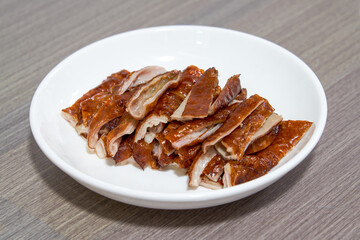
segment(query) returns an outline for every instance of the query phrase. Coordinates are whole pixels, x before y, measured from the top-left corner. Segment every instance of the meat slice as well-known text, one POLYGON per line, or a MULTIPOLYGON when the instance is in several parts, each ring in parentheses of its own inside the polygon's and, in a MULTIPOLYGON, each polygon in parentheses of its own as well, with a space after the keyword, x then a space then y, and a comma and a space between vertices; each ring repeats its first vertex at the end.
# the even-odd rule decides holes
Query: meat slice
POLYGON ((182 148, 176 151, 176 154, 178 154, 178 157, 176 158, 176 162, 178 165, 180 167, 184 169, 188 169, 191 165, 193 161, 198 153, 201 147, 200 143, 199 145, 198 145, 187 147, 182 148))
POLYGON ((217 79, 218 71, 214 68, 210 68, 204 72, 204 73, 194 85, 190 92, 186 97, 179 107, 174 113, 171 117, 171 119, 176 120, 183 121, 190 120, 194 118, 204 118, 208 115, 211 103, 212 104, 215 91, 218 84, 218 77, 217 79))
POLYGON ((227 82, 222 90, 219 95, 210 107, 209 114, 209 115, 213 115, 216 111, 225 107, 241 92, 241 87, 239 75, 235 75, 230 78, 229 78, 227 82))
POLYGON ((223 173, 225 162, 221 156, 217 154, 216 156, 211 159, 211 160, 206 166, 202 173, 209 179, 212 181, 217 182, 223 173))
POLYGON ((247 99, 247 90, 246 88, 242 88, 240 92, 234 99, 235 102, 235 100, 240 101, 245 101, 243 100, 247 99))
POLYGON ((148 66, 136 71, 132 72, 124 82, 121 87, 121 88, 118 89, 118 94, 121 94, 131 87, 135 87, 146 83, 156 76, 162 74, 166 72, 166 69, 162 67, 158 66, 148 66))
POLYGON ((63 108, 61 113, 64 119, 66 119, 74 128, 79 122, 81 125, 82 121, 82 109, 80 104, 85 100, 86 100, 101 92, 108 93, 113 93, 113 89, 118 85, 128 76, 129 72, 126 70, 122 70, 121 72, 115 73, 110 76, 102 83, 96 87, 92 89, 86 93, 80 98, 70 107, 64 109, 63 108))
POLYGON ((259 138, 265 135, 270 132, 273 128, 273 127, 277 125, 283 120, 282 116, 279 115, 275 113, 271 113, 273 114, 269 116, 261 127, 254 135, 252 139, 252 141, 254 141, 259 138))
POLYGON ((162 167, 166 167, 166 166, 175 162, 176 156, 173 152, 173 154, 168 155, 163 152, 162 152, 159 157, 158 156, 157 163, 162 167))
POLYGON ((240 184, 262 176, 272 169, 301 139, 314 123, 306 121, 290 121, 284 121, 280 123, 280 129, 276 138, 269 147, 253 155, 246 155, 240 162, 236 161, 231 161, 226 164, 224 168, 224 186, 228 187, 240 184))
POLYGON ((88 146, 91 150, 94 148, 96 143, 98 140, 98 133, 103 126, 110 121, 121 116, 125 111, 125 104, 129 98, 132 94, 132 92, 128 92, 119 96, 117 95, 113 95, 107 100, 103 104, 96 113, 93 117, 89 125, 88 140, 88 146))
POLYGON ((217 143, 216 146, 223 145, 226 150, 226 154, 222 154, 223 157, 228 160, 241 160, 247 147, 250 143, 254 135, 261 127, 264 123, 267 118, 273 113, 274 109, 268 102, 266 99, 261 105, 257 108, 243 121, 241 125, 228 135, 224 137, 222 141, 217 143))
POLYGON ((125 113, 121 118, 119 124, 108 133, 106 139, 106 147, 107 155, 111 157, 113 157, 117 152, 120 143, 119 138, 120 138, 125 135, 130 134, 135 130, 136 126, 137 126, 138 120, 134 119, 129 113, 125 113))
POLYGON ((93 116, 99 109, 106 100, 110 98, 110 94, 106 92, 100 92, 81 102, 80 105, 82 112, 82 117, 84 128, 87 129, 93 116))
POLYGON ((215 182, 209 179, 207 176, 203 175, 202 174, 201 179, 200 186, 214 190, 222 189, 223 187, 222 179, 220 177, 219 180, 215 182))
POLYGON ((181 79, 180 75, 180 71, 174 70, 169 72, 159 75, 155 77, 149 82, 143 86, 138 89, 138 90, 132 97, 127 104, 127 111, 136 119, 140 120, 144 118, 146 114, 153 110, 158 100, 165 91, 170 88, 175 88, 179 83, 181 79))
POLYGON ((257 139, 250 144, 249 145, 246 150, 245 153, 247 155, 255 153, 260 151, 266 148, 275 140, 277 135, 279 131, 279 125, 277 125, 273 127, 270 132, 257 139))
POLYGON ((163 94, 160 98, 155 107, 153 111, 146 116, 140 123, 136 131, 135 141, 139 141, 140 139, 144 138, 148 129, 161 123, 166 123, 170 121, 170 117, 173 113, 179 106, 191 89, 193 85, 203 72, 202 70, 194 66, 189 66, 181 73, 181 77, 180 84, 174 89, 170 89, 163 94))
POLYGON ((123 137, 118 149, 114 157, 113 158, 116 164, 126 161, 130 158, 132 158, 133 152, 132 147, 133 149, 134 134, 130 134, 132 135, 127 135, 123 137))
POLYGON ((201 175, 203 171, 210 161, 217 155, 216 151, 214 147, 210 147, 208 151, 206 153, 200 152, 198 153, 191 166, 189 170, 189 186, 192 187, 198 187, 201 181, 201 175))
POLYGON ((245 118, 249 115, 261 104, 265 101, 265 99, 256 94, 243 101, 236 107, 234 111, 230 113, 224 123, 214 134, 210 136, 204 141, 202 146, 203 152, 206 152, 210 147, 214 145, 228 135, 242 123, 245 118))
POLYGON ((155 144, 155 141, 149 144, 150 143, 146 143, 144 139, 141 140, 137 142, 134 142, 133 147, 133 157, 134 159, 143 170, 147 164, 148 166, 148 164, 154 167, 154 162, 156 162, 156 160, 153 155, 152 152, 153 149, 155 144))
POLYGON ((185 146, 191 146, 203 141, 207 137, 216 131, 222 125, 218 125, 225 121, 228 116, 240 103, 235 103, 219 111, 215 114, 207 117, 203 119, 196 119, 183 123, 182 125, 166 134, 165 138, 170 141, 174 148, 179 149, 185 146))

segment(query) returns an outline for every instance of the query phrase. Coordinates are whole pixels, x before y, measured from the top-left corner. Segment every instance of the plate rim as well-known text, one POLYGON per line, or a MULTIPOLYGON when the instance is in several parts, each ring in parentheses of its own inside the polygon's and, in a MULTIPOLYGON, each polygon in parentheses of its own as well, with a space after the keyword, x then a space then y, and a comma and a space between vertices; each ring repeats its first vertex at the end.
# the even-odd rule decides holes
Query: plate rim
POLYGON ((91 43, 79 49, 63 59, 42 79, 33 96, 30 107, 29 115, 31 131, 38 145, 47 158, 68 175, 85 186, 90 186, 93 188, 102 190, 114 194, 141 200, 145 200, 161 202, 183 202, 206 201, 238 195, 260 188, 267 183, 272 183, 279 179, 294 168, 308 156, 310 152, 314 149, 323 133, 326 123, 328 110, 326 97, 324 89, 319 79, 313 71, 304 61, 288 50, 268 40, 251 34, 225 28, 196 25, 166 25, 146 28, 142 28, 124 32, 109 36, 91 43), (65 64, 67 60, 72 58, 100 42, 121 36, 125 36, 129 34, 138 34, 144 32, 185 30, 197 30, 227 32, 227 33, 246 36, 263 42, 270 46, 288 54, 310 74, 314 86, 320 100, 321 111, 319 123, 315 127, 313 134, 309 140, 299 152, 280 167, 254 180, 232 187, 212 191, 179 193, 173 193, 151 192, 127 188, 106 182, 82 172, 64 161, 61 157, 57 155, 41 136, 39 129, 36 125, 35 119, 37 100, 39 95, 54 74, 65 64))

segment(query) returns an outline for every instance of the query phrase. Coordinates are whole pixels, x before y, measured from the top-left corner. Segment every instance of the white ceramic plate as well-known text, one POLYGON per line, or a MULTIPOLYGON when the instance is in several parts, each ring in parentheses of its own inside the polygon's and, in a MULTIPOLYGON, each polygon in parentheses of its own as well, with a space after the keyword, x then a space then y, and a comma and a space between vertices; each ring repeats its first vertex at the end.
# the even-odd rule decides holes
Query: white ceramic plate
POLYGON ((273 183, 300 163, 311 151, 319 140, 325 126, 327 115, 327 105, 324 91, 317 77, 305 63, 288 51, 266 40, 244 33, 218 28, 198 26, 164 26, 137 30, 112 36, 89 45, 79 50, 62 61, 44 78, 34 95, 31 105, 30 114, 31 129, 40 148, 53 163, 77 181, 95 192, 116 200, 130 204, 152 208, 171 209, 187 209, 213 206, 230 202, 243 198, 261 190, 273 183), (264 176, 249 182, 230 188, 219 190, 211 190, 199 187, 196 191, 187 188, 188 177, 174 170, 156 171, 148 168, 143 171, 131 165, 123 166, 115 166, 109 161, 98 159, 96 155, 87 153, 86 143, 60 115, 60 110, 71 105, 86 92, 97 85, 109 75, 122 69, 136 70, 148 65, 159 65, 169 69, 183 69, 190 64, 205 69, 214 66, 219 70, 220 86, 224 85, 228 77, 241 72, 242 86, 247 88, 250 95, 256 93, 266 98, 285 119, 304 120, 314 121, 316 129, 305 139, 274 168, 264 176))

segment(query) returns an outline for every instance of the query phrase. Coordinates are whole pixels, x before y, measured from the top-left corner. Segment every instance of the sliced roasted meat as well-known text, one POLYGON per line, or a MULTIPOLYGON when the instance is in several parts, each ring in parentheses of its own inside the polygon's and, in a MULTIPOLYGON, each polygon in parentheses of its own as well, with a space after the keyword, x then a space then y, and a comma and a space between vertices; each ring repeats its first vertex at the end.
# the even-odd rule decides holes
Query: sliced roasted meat
POLYGON ((131 87, 136 87, 136 86, 144 84, 148 82, 153 78, 158 75, 162 74, 166 72, 166 69, 162 67, 158 66, 148 66, 136 71, 130 73, 128 77, 124 80, 120 87, 118 88, 117 93, 119 95, 123 93, 131 87))
POLYGON ((153 149, 155 144, 155 141, 149 144, 143 139, 141 140, 133 143, 133 155, 134 159, 143 170, 148 163, 149 165, 156 168, 156 164, 154 166, 154 162, 156 163, 156 160, 153 155, 152 152, 153 149))
POLYGON ((242 123, 245 118, 249 115, 261 104, 265 101, 265 99, 256 94, 243 101, 236 107, 234 111, 229 114, 226 120, 220 128, 212 135, 207 138, 203 143, 202 147, 204 152, 208 150, 210 146, 214 146, 218 142, 228 135, 242 123))
POLYGON ((240 93, 234 98, 234 102, 235 100, 240 101, 245 101, 243 100, 247 99, 247 90, 246 88, 242 88, 240 91, 240 93))
POLYGON ((138 89, 138 90, 132 97, 127 104, 127 111, 136 119, 140 120, 144 118, 146 114, 153 110, 158 100, 165 91, 170 88, 175 88, 179 83, 181 79, 180 75, 180 71, 174 70, 169 72, 159 75, 155 77, 149 82, 143 86, 138 89))
MULTIPOLYGON (((215 145, 218 148, 219 145, 223 145, 226 150, 224 155, 222 151, 218 151, 225 159, 230 160, 241 160, 247 147, 251 142, 254 135, 261 127, 264 123, 267 118, 273 113, 274 109, 268 102, 266 99, 261 105, 257 108, 244 120, 240 126, 239 126, 227 136, 223 138, 223 140, 215 145)), ((219 148, 223 149, 223 147, 219 148)))
POLYGON ((92 89, 85 94, 79 99, 70 107, 63 109, 61 113, 65 120, 66 119, 74 128, 78 123, 82 123, 82 110, 80 105, 84 100, 88 99, 101 92, 110 93, 112 93, 114 87, 118 85, 128 76, 129 72, 127 70, 123 70, 119 72, 114 74, 110 76, 98 86, 92 89))
POLYGON ((107 155, 111 157, 113 157, 117 152, 120 142, 119 140, 122 136, 133 133, 138 123, 138 120, 134 119, 129 113, 124 113, 124 114, 121 118, 119 124, 108 133, 106 139, 106 145, 107 155))
POLYGON ((184 99, 191 89, 193 85, 203 72, 202 70, 194 66, 189 66, 181 73, 181 77, 180 84, 175 89, 170 89, 163 94, 160 98, 155 107, 153 111, 146 116, 140 123, 136 131, 135 142, 145 137, 146 133, 148 129, 159 124, 169 122, 171 114, 176 110, 184 99))
POLYGON ((201 175, 203 171, 208 164, 212 159, 212 158, 216 157, 217 153, 214 147, 210 147, 208 151, 206 153, 200 152, 198 153, 193 162, 189 170, 189 186, 192 187, 198 187, 200 183, 201 179, 201 175))
POLYGON ((279 130, 279 125, 277 125, 273 127, 270 132, 260 137, 251 143, 247 148, 245 152, 246 155, 252 154, 260 151, 266 148, 275 140, 279 130))
MULTIPOLYGON (((99 158, 105 158, 107 157, 107 153, 105 144, 106 138, 107 133, 103 133, 97 142, 95 146, 95 152, 99 158)), ((121 141, 121 139, 118 140, 121 141)))
POLYGON ((276 138, 269 147, 253 155, 247 155, 240 161, 231 161, 226 164, 224 170, 224 175, 223 179, 225 188, 249 181, 264 175, 274 167, 301 139, 313 124, 307 121, 284 121, 280 123, 280 129, 276 138))
POLYGON ((165 140, 164 131, 159 133, 158 133, 155 138, 156 138, 159 143, 159 146, 160 144, 162 148, 164 153, 168 155, 169 155, 175 151, 175 150, 172 146, 170 142, 166 139, 165 140))
POLYGON ((261 127, 254 135, 252 139, 252 141, 254 141, 259 138, 265 135, 270 132, 273 128, 273 127, 277 125, 283 120, 282 116, 279 115, 275 113, 271 113, 273 114, 269 116, 261 127))
POLYGON ((93 116, 99 109, 106 100, 110 98, 110 94, 106 92, 100 92, 81 102, 80 105, 82 112, 83 126, 87 129, 93 116))
POLYGON ((202 174, 201 179, 200 186, 214 190, 222 189, 223 187, 222 179, 220 177, 219 180, 215 182, 209 179, 207 176, 203 175, 202 174))
POLYGON ((239 103, 235 103, 219 111, 215 114, 207 117, 203 119, 196 119, 183 123, 182 125, 166 134, 165 138, 170 141, 174 148, 179 149, 185 146, 189 146, 194 145, 203 141, 207 137, 214 133, 221 125, 227 118, 230 113, 239 105, 239 103))
POLYGON ((176 158, 176 162, 178 165, 180 167, 184 169, 188 169, 191 165, 199 151, 200 151, 201 146, 200 144, 198 145, 187 147, 182 148, 176 151, 176 154, 178 154, 178 157, 176 158))
POLYGON ((217 182, 223 173, 225 162, 221 156, 217 154, 216 156, 211 159, 211 160, 206 166, 202 173, 208 177, 208 179, 213 180, 211 181, 217 182))
POLYGON ((159 157, 158 156, 157 163, 162 167, 166 167, 166 166, 175 162, 176 156, 173 152, 173 154, 168 155, 163 152, 162 152, 159 157))
POLYGON ((215 68, 211 68, 206 70, 202 76, 198 80, 194 85, 190 92, 186 97, 179 107, 174 113, 170 119, 183 121, 190 120, 194 118, 204 118, 208 115, 211 103, 212 104, 215 91, 218 84, 218 79, 217 77, 218 73, 215 68))
POLYGON ((88 140, 88 147, 91 149, 95 148, 95 145, 99 138, 98 133, 103 126, 112 120, 122 116, 125 111, 125 105, 128 100, 137 90, 136 87, 134 90, 128 91, 121 95, 113 95, 107 100, 103 104, 93 117, 89 125, 88 140))
POLYGON ((123 137, 122 136, 122 141, 121 141, 118 149, 114 157, 113 158, 116 164, 127 160, 130 158, 132 158, 133 152, 132 147, 133 149, 134 134, 130 134, 132 135, 127 135, 123 137))
POLYGON ((213 115, 216 111, 225 107, 241 92, 241 86, 239 76, 241 75, 235 75, 230 78, 229 78, 227 82, 222 90, 219 95, 210 107, 209 114, 209 115, 213 115))

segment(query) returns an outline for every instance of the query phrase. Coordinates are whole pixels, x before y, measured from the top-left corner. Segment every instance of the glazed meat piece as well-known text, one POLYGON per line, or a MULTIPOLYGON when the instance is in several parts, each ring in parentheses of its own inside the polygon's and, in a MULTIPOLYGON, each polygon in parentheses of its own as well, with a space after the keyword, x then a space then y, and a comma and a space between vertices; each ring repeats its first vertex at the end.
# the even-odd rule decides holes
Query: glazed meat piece
POLYGON ((156 76, 162 74, 166 72, 166 69, 162 67, 158 66, 148 66, 136 71, 135 71, 129 74, 129 75, 122 83, 118 88, 117 90, 117 94, 120 95, 122 94, 129 89, 129 88, 138 86, 146 83, 152 79, 156 76))
POLYGON ((214 182, 217 182, 223 173, 225 162, 221 156, 217 154, 216 156, 211 159, 211 160, 206 166, 202 173, 209 179, 214 182))
POLYGON ((113 94, 113 88, 120 84, 127 77, 129 73, 127 70, 123 70, 119 72, 114 74, 110 76, 98 86, 92 89, 85 94, 79 99, 70 107, 63 109, 61 113, 64 119, 66 119, 74 128, 77 124, 82 123, 82 110, 80 105, 84 100, 88 99, 101 92, 113 94))
POLYGON ((181 73, 181 77, 180 84, 174 89, 170 89, 163 94, 160 98, 153 111, 146 116, 139 124, 136 130, 135 142, 145 137, 146 133, 148 129, 161 123, 166 123, 170 121, 170 116, 179 106, 191 89, 193 85, 196 81, 201 75, 203 71, 194 66, 189 66, 181 73))
POLYGON ((211 103, 212 104, 215 91, 218 84, 218 79, 217 77, 218 73, 215 68, 211 68, 206 70, 202 76, 196 82, 190 92, 171 117, 171 119, 181 121, 190 120, 194 118, 204 118, 208 115, 211 103))
POLYGON ((93 117, 89 125, 88 140, 88 146, 90 149, 94 149, 97 142, 99 138, 98 134, 100 130, 104 125, 110 121, 123 115, 125 111, 125 105, 128 100, 133 94, 137 90, 136 88, 131 91, 128 91, 121 95, 113 95, 107 100, 106 100, 93 117))
POLYGON ((156 138, 161 146, 165 154, 169 155, 174 152, 175 149, 172 146, 170 142, 166 139, 165 140, 165 135, 166 135, 171 131, 179 127, 182 123, 177 121, 173 121, 168 124, 164 130, 156 135, 156 138))
POLYGON ((279 129, 279 125, 277 125, 273 127, 270 132, 252 142, 247 148, 245 152, 246 155, 252 154, 260 151, 268 147, 275 139, 278 133, 279 129))
POLYGON ((240 103, 235 103, 219 111, 215 114, 207 117, 203 119, 196 119, 184 123, 176 129, 169 131, 169 133, 165 135, 165 138, 170 141, 174 148, 179 149, 185 146, 189 146, 194 145, 203 141, 207 137, 214 133, 221 125, 226 119, 230 113, 234 111, 239 104, 240 103))
POLYGON ((80 103, 80 106, 82 110, 82 114, 83 124, 85 128, 87 128, 93 116, 107 99, 109 99, 111 95, 109 93, 105 92, 101 92, 85 100, 80 103))
POLYGON ((179 71, 175 70, 159 75, 155 77, 149 82, 143 86, 141 86, 135 94, 131 98, 128 102, 126 106, 129 113, 136 119, 140 120, 144 118, 146 114, 153 110, 158 100, 165 91, 170 88, 175 88, 179 83, 181 79, 181 75, 179 71))
POLYGON ((228 135, 242 123, 245 118, 249 115, 261 104, 265 101, 265 99, 256 94, 243 101, 236 107, 234 111, 230 113, 224 123, 214 134, 210 136, 204 141, 202 146, 203 152, 206 152, 210 147, 214 145, 228 135))
POLYGON ((241 92, 241 86, 239 76, 241 75, 235 75, 228 79, 228 80, 226 84, 216 99, 212 104, 209 111, 209 115, 213 115, 216 111, 225 107, 241 92))
POLYGON ((175 162, 176 156, 177 155, 173 154, 168 155, 163 152, 162 152, 159 157, 158 156, 157 163, 162 167, 164 167, 175 162))
POLYGON ((307 121, 284 121, 280 123, 280 129, 276 138, 269 147, 253 155, 247 155, 240 161, 231 161, 226 164, 224 168, 224 174, 223 180, 225 188, 249 181, 264 175, 274 167, 301 139, 313 124, 307 121))
POLYGON ((118 149, 114 157, 113 158, 116 164, 126 161, 130 158, 132 158, 133 153, 133 149, 132 151, 133 146, 134 134, 130 134, 132 135, 127 135, 123 137, 118 149))
POLYGON ((130 134, 134 131, 137 125, 138 121, 138 120, 134 119, 129 113, 125 113, 121 118, 119 124, 108 133, 106 139, 106 149, 105 147, 108 156, 113 157, 116 153, 118 149, 120 141, 119 140, 121 137, 125 135, 130 134))
POLYGON ((200 143, 199 145, 198 145, 187 147, 182 148, 176 151, 176 154, 178 154, 178 157, 176 158, 176 162, 178 165, 180 167, 184 169, 188 169, 191 165, 193 161, 198 153, 201 147, 200 143))
POLYGON ((155 141, 149 144, 150 143, 146 143, 144 139, 141 140, 133 143, 133 157, 134 159, 141 168, 144 169, 148 164, 153 167, 154 167, 154 162, 156 162, 156 161, 152 153, 155 143, 155 141))
POLYGON ((198 187, 200 183, 201 179, 201 175, 203 171, 208 164, 212 159, 212 158, 216 157, 217 153, 214 147, 210 147, 208 151, 204 154, 201 150, 195 158, 189 170, 189 186, 192 187, 198 187))
POLYGON ((266 100, 256 109, 243 121, 241 125, 228 135, 220 142, 215 145, 217 150, 220 148, 225 150, 225 155, 222 151, 218 151, 225 159, 230 160, 241 160, 247 147, 251 142, 254 135, 261 127, 267 118, 272 114, 274 110, 267 100, 266 100))
POLYGON ((254 141, 259 138, 265 135, 270 132, 273 128, 273 127, 277 125, 283 120, 282 116, 279 115, 275 113, 271 113, 273 114, 269 116, 261 127, 254 135, 252 139, 252 141, 254 141))

